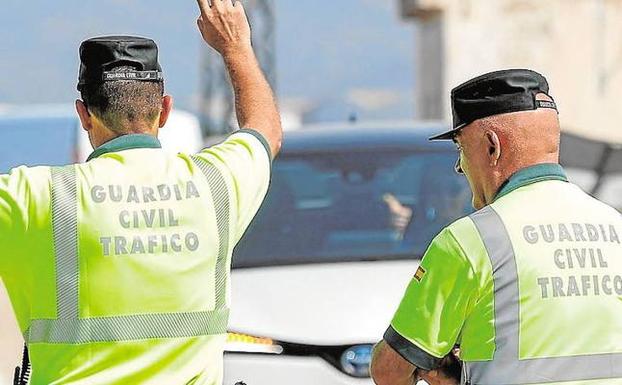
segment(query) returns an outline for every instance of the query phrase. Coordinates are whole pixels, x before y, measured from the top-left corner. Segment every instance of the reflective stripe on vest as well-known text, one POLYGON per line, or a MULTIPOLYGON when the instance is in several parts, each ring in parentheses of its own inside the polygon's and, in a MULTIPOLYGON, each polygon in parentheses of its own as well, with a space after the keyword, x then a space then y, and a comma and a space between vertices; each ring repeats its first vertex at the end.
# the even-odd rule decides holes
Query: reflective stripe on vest
POLYGON ((215 309, 207 311, 168 313, 158 313, 131 315, 85 318, 79 318, 79 267, 78 244, 78 201, 76 171, 75 166, 55 167, 51 169, 52 183, 51 191, 52 225, 56 273, 57 319, 33 319, 24 336, 27 343, 76 344, 99 342, 125 341, 158 338, 177 338, 221 334, 225 333, 228 321, 229 311, 226 307, 225 297, 229 231, 229 197, 225 182, 217 168, 193 158, 195 163, 204 173, 213 197, 219 238, 219 247, 215 275, 215 309))
POLYGON ((622 354, 618 353, 545 358, 519 359, 519 320, 520 316, 518 278, 517 268, 514 251, 509 235, 502 220, 492 207, 488 206, 470 216, 474 223, 484 244, 492 265, 494 289, 495 335, 495 351, 492 361, 465 362, 465 374, 467 382, 473 385, 507 385, 530 384, 612 378, 622 378, 622 354))
POLYGON ((229 196, 225 180, 219 170, 211 164, 193 155, 191 159, 202 172, 207 180, 210 188, 217 219, 217 228, 219 236, 219 246, 216 267, 216 281, 215 285, 216 289, 216 309, 225 308, 226 291, 227 283, 227 261, 229 242, 229 225, 230 205, 229 196))

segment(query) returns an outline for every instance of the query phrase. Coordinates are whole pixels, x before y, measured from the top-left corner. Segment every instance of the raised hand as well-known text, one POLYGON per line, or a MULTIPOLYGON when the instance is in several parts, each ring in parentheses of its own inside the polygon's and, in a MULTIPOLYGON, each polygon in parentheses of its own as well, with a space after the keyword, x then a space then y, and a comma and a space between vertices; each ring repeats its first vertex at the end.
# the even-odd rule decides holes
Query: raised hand
POLYGON ((197 0, 201 13, 197 21, 197 24, 203 38, 208 44, 222 55, 225 56, 230 53, 251 50, 251 33, 249 23, 243 6, 240 1, 222 0, 211 0, 211 4, 206 0, 197 0))
POLYGON ((198 26, 203 38, 208 44, 222 55, 225 66, 231 81, 236 100, 235 104, 239 127, 255 130, 268 142, 272 158, 280 151, 282 136, 282 128, 278 111, 271 88, 264 76, 251 45, 251 34, 249 22, 241 2, 229 0, 197 0, 201 13, 197 21, 198 26))

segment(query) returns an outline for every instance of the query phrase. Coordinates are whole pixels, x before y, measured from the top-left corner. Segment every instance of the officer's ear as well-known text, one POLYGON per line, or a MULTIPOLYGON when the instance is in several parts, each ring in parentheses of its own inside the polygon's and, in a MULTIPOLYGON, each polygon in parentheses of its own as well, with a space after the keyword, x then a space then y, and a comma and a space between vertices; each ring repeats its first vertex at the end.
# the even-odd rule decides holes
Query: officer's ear
POLYGON ((487 154, 489 159, 489 163, 491 167, 497 166, 501 153, 501 146, 500 141, 498 136, 495 132, 491 130, 487 130, 485 133, 486 142, 487 146, 487 154))
POLYGON ((159 121, 159 128, 162 128, 166 123, 173 108, 173 104, 174 104, 172 96, 168 95, 165 95, 162 99, 162 104, 160 116, 159 121))
POLYGON ((92 129, 93 125, 91 116, 85 103, 78 99, 75 104, 77 113, 81 122, 83 129, 88 132, 92 129))

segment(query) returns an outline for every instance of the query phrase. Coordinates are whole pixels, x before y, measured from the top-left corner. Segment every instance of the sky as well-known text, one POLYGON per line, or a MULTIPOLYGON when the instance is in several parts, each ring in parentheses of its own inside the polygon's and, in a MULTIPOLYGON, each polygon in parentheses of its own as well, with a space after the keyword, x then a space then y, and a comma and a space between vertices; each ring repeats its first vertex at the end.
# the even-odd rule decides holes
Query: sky
MULTIPOLYGON (((311 119, 322 121, 345 119, 354 112, 361 118, 384 119, 400 119, 414 117, 414 27, 400 18, 396 0, 343 0, 327 2, 312 0, 274 0, 276 15, 276 57, 277 93, 281 102, 301 102, 309 108, 311 119)), ((4 0, 0 17, 0 104, 71 103, 78 95, 75 88, 79 63, 77 53, 80 42, 93 35, 130 34, 152 37, 160 46, 160 59, 167 81, 167 92, 175 96, 177 106, 189 110, 196 110, 200 86, 200 59, 207 49, 194 25, 198 10, 195 1, 133 0, 66 0, 44 1, 4 0)))

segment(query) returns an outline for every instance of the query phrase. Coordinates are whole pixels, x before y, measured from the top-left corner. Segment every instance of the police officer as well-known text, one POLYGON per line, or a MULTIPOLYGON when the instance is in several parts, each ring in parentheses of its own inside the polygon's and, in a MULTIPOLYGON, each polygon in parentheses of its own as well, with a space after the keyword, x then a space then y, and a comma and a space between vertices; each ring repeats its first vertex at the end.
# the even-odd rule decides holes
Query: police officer
POLYGON ((222 55, 234 87, 240 129, 222 143, 195 154, 169 155, 160 149, 157 133, 163 127, 172 108, 172 97, 163 95, 163 79, 155 43, 150 39, 122 36, 102 37, 86 40, 80 47, 81 63, 78 88, 83 99, 76 102, 79 117, 95 150, 86 163, 59 167, 19 167, 0 177, 0 274, 6 284, 18 321, 31 355, 34 384, 221 384, 223 372, 223 352, 229 308, 229 275, 232 251, 259 207, 268 187, 271 159, 279 151, 281 140, 280 120, 270 88, 261 71, 251 46, 249 25, 241 2, 201 0, 198 24, 204 40, 222 55))
POLYGON ((452 140, 458 145, 460 157, 456 170, 465 174, 473 193, 473 205, 478 211, 449 225, 433 240, 411 281, 383 340, 376 347, 372 364, 372 376, 378 385, 412 384, 420 377, 431 383, 456 383, 446 372, 445 362, 453 362, 451 352, 458 343, 463 364, 462 384, 622 384, 622 217, 619 212, 588 195, 569 181, 558 163, 560 131, 555 102, 548 94, 549 88, 544 76, 530 70, 513 69, 489 73, 466 82, 452 90, 453 129, 430 139, 452 140))

